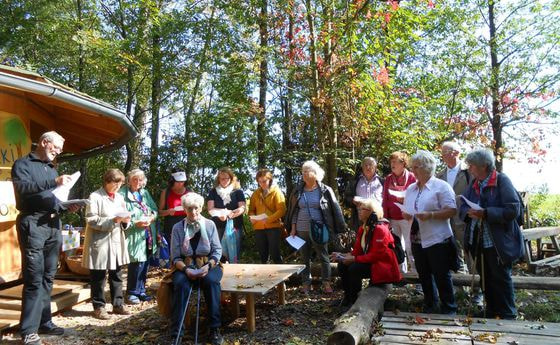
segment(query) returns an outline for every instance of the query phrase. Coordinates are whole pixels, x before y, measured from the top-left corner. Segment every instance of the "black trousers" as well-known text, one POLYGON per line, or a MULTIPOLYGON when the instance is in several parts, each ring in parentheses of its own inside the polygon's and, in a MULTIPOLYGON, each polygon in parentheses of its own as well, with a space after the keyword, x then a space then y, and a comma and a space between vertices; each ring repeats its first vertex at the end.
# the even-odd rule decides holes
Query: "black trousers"
POLYGON ((39 327, 51 321, 51 293, 55 274, 57 270, 59 253, 62 241, 60 229, 61 225, 58 216, 52 217, 48 215, 25 215, 19 214, 16 220, 16 226, 21 253, 22 261, 23 286, 22 297, 22 305, 20 321, 20 328, 22 336, 38 332, 39 327))
POLYGON ((254 231, 257 248, 260 255, 260 259, 262 264, 266 264, 268 262, 269 254, 274 264, 282 264, 282 258, 280 252, 281 233, 281 229, 277 228, 273 228, 269 229, 256 230, 254 231))
POLYGON ((341 278, 342 283, 344 291, 344 299, 345 299, 353 304, 357 300, 358 294, 362 289, 362 279, 371 278, 371 264, 363 263, 353 263, 348 266, 342 263, 338 263, 337 269, 341 278))
MULTIPOLYGON (((107 270, 90 270, 92 305, 96 308, 104 307, 106 303, 104 295, 104 289, 106 281, 107 270)), ((112 307, 123 306, 122 277, 122 271, 119 265, 118 268, 114 270, 108 270, 109 274, 109 283, 111 298, 112 307)))

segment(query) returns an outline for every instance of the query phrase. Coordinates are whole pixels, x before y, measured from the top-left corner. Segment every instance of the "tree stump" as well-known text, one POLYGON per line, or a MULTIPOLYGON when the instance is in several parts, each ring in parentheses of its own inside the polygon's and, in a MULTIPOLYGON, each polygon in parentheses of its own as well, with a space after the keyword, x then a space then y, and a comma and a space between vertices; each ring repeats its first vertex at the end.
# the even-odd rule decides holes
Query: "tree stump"
POLYGON ((369 340, 371 326, 373 321, 382 313, 385 300, 392 286, 391 284, 382 284, 384 285, 372 286, 361 291, 357 300, 348 311, 335 321, 335 329, 329 337, 327 341, 327 345, 356 345, 369 340))

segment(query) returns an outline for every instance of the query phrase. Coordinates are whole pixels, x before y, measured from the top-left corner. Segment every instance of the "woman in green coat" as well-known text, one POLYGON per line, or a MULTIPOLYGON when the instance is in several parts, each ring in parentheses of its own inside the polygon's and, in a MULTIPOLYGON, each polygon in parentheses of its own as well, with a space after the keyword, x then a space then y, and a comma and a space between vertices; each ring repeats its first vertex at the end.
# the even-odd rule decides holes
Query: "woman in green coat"
POLYGON ((143 301, 148 301, 152 298, 146 294, 145 286, 148 268, 148 258, 156 252, 157 248, 157 234, 156 229, 157 207, 153 199, 149 193, 145 188, 147 181, 146 177, 143 171, 139 169, 133 169, 127 175, 127 185, 121 188, 119 192, 124 198, 127 210, 131 215, 132 226, 126 231, 130 261, 128 266, 127 287, 128 302, 132 304, 137 304, 143 301))

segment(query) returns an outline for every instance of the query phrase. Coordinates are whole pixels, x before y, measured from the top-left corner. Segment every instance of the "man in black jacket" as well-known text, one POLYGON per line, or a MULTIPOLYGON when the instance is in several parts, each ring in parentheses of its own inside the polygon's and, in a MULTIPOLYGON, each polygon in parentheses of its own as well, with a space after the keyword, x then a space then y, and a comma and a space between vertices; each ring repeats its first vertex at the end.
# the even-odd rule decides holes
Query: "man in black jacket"
POLYGON ((358 217, 358 208, 361 199, 373 199, 381 204, 384 179, 377 175, 377 163, 375 159, 371 157, 365 157, 363 160, 361 165, 362 171, 357 177, 348 184, 344 194, 344 206, 351 208, 351 213, 350 228, 356 232, 361 224, 358 217))
MULTIPOLYGON (((21 336, 24 344, 42 344, 38 334, 64 335, 64 329, 53 324, 51 318, 50 297, 55 274, 57 269, 59 252, 62 241, 59 213, 64 210, 59 201, 52 193, 55 187, 71 182, 70 175, 58 175, 53 163, 56 156, 62 152, 64 140, 58 133, 53 131, 45 133, 40 137, 35 151, 17 160, 12 167, 11 174, 15 192, 16 204, 19 214, 16 220, 16 225, 22 260, 22 269, 24 286, 22 293, 22 307, 20 321, 21 336)), ((67 209, 72 212, 77 210, 79 206, 72 206, 67 209)))

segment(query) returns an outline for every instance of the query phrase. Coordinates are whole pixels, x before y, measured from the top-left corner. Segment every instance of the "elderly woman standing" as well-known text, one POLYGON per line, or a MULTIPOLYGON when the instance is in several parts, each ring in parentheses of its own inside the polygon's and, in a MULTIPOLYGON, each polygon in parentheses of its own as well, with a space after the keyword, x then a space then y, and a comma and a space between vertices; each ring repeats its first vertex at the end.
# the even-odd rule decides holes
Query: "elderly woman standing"
POLYGON ((280 253, 281 231, 281 218, 286 214, 286 207, 284 195, 278 186, 273 184, 273 176, 271 171, 267 169, 260 169, 255 176, 259 187, 251 196, 249 210, 249 216, 266 215, 266 218, 258 220, 251 218, 251 222, 255 231, 255 237, 258 251, 260 255, 261 263, 265 264, 268 260, 269 254, 275 264, 282 264, 282 259, 280 253))
POLYGON ((108 169, 103 176, 103 187, 91 193, 86 211, 86 226, 82 266, 90 270, 91 286, 91 298, 94 309, 93 316, 105 320, 110 318, 105 308, 104 286, 105 286, 107 270, 109 271, 109 283, 114 314, 129 315, 123 304, 122 279, 121 266, 129 264, 129 258, 124 230, 130 226, 130 216, 127 214, 123 197, 117 193, 125 179, 123 173, 117 169, 108 169))
POLYGON ((424 295, 424 312, 434 312, 436 306, 438 294, 441 301, 440 312, 446 314, 455 314, 457 307, 455 300, 450 270, 457 270, 458 263, 456 246, 449 220, 456 214, 456 205, 454 191, 448 183, 435 177, 436 159, 432 154, 426 151, 419 151, 411 157, 412 170, 416 177, 417 181, 408 187, 405 195, 404 206, 406 211, 403 215, 405 219, 411 220, 415 218, 418 224, 418 233, 411 234, 419 240, 412 243, 412 249, 418 274, 421 282, 424 295), (433 283, 437 286, 438 293, 436 294, 433 283))
POLYGON ((321 276, 323 284, 322 288, 325 293, 333 293, 330 283, 331 270, 328 253, 328 243, 322 244, 317 244, 311 239, 310 232, 311 220, 327 225, 331 237, 336 233, 343 232, 346 228, 346 226, 340 206, 332 189, 321 182, 324 176, 324 171, 315 161, 306 161, 302 167, 303 182, 293 191, 289 199, 289 203, 286 223, 291 229, 290 235, 293 236, 297 235, 306 241, 301 250, 303 255, 303 260, 306 267, 302 273, 303 281, 303 293, 308 294, 311 286, 310 263, 311 251, 314 250, 321 262, 321 276))
MULTIPOLYGON (((390 159, 391 173, 386 178, 384 182, 382 204, 385 217, 389 220, 393 230, 396 234, 400 236, 402 245, 406 251, 408 260, 410 264, 411 271, 415 271, 414 260, 411 249, 410 235, 411 221, 404 218, 401 210, 396 204, 401 204, 404 198, 395 194, 402 194, 410 185, 416 181, 415 175, 407 169, 408 159, 408 155, 403 152, 396 151, 391 154, 390 159)), ((401 265, 401 271, 404 273, 408 272, 408 265, 406 260, 401 265)))
POLYGON ((503 319, 515 319, 517 314, 515 303, 515 297, 511 275, 513 263, 523 256, 523 238, 517 220, 520 213, 520 201, 518 195, 509 178, 505 174, 496 172, 494 155, 488 150, 480 149, 469 153, 465 160, 473 177, 474 181, 463 194, 470 201, 479 205, 478 209, 469 207, 466 203, 461 204, 460 217, 466 220, 464 246, 476 263, 477 269, 481 274, 481 281, 486 303, 486 317, 499 317, 503 319))
POLYGON ((341 303, 341 307, 349 307, 354 304, 362 287, 362 279, 370 278, 370 284, 396 283, 402 279, 395 253, 390 247, 394 246, 394 239, 390 232, 388 221, 383 218, 383 210, 380 203, 372 199, 361 203, 358 210, 359 218, 362 224, 359 228, 353 248, 350 253, 343 254, 335 252, 331 253, 331 260, 338 261, 338 271, 341 278, 344 291, 344 297, 341 303))
POLYGON ((220 298, 221 290, 220 283, 223 273, 219 264, 222 253, 222 249, 216 227, 213 221, 205 218, 200 214, 204 203, 203 197, 198 194, 192 192, 183 196, 181 200, 187 216, 173 227, 171 245, 171 259, 175 270, 173 274, 173 307, 170 328, 170 333, 172 337, 182 336, 179 332, 181 317, 187 306, 187 297, 194 284, 198 283, 204 294, 207 307, 209 327, 209 341, 214 345, 219 345, 224 342, 219 330, 221 325, 220 304, 220 298))
POLYGON ((132 304, 137 304, 141 301, 148 301, 152 298, 146 294, 145 286, 148 268, 148 257, 156 253, 157 247, 157 235, 155 221, 157 214, 157 207, 149 192, 145 188, 147 181, 146 177, 143 171, 139 169, 133 169, 127 175, 127 185, 121 188, 119 192, 124 198, 127 211, 131 213, 132 226, 127 231, 128 249, 131 263, 128 266, 127 288, 128 302, 132 304))
POLYGON ((236 176, 230 168, 223 168, 218 171, 215 183, 215 187, 211 189, 208 195, 207 206, 208 212, 212 213, 214 209, 225 211, 223 215, 211 217, 217 227, 220 239, 222 239, 226 227, 227 221, 231 219, 233 222, 233 226, 236 230, 237 242, 237 252, 233 255, 230 253, 224 253, 224 255, 235 256, 226 258, 231 262, 235 262, 240 253, 243 230, 243 215, 245 211, 246 204, 246 200, 243 192, 240 188, 240 184, 236 176))

